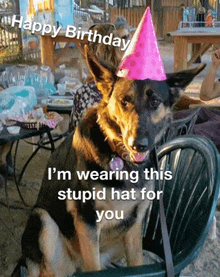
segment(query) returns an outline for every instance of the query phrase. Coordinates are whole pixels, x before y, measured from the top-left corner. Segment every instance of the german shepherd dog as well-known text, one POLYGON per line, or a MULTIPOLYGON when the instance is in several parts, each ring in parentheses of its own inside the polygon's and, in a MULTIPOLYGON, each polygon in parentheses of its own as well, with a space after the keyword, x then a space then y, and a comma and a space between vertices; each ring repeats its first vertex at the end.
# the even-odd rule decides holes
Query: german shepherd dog
POLYGON ((47 166, 37 202, 31 214, 22 238, 22 255, 28 270, 28 276, 35 277, 41 277, 52 276, 56 277, 69 276, 75 272, 96 271, 103 269, 108 262, 115 261, 122 257, 126 257, 127 266, 143 265, 142 250, 142 224, 144 216, 150 209, 151 201, 147 199, 141 200, 139 193, 142 188, 146 187, 146 190, 154 190, 153 181, 146 181, 142 173, 144 169, 154 167, 154 159, 152 159, 155 146, 160 140, 167 129, 172 119, 171 108, 179 91, 188 85, 194 77, 203 69, 204 65, 197 68, 167 75, 167 81, 141 80, 135 80, 118 77, 108 68, 99 63, 97 59, 86 49, 87 62, 98 88, 102 93, 102 99, 99 104, 88 109, 73 135, 69 136, 56 150, 52 155, 47 166), (82 179, 78 178, 77 172, 90 172, 94 171, 98 173, 111 171, 109 165, 115 157, 121 158, 126 172, 138 171, 140 175, 139 182, 133 183, 128 179, 117 179, 115 175, 107 180, 90 178, 82 179), (84 191, 97 192, 101 190, 106 189, 106 196, 103 201, 95 197, 87 201, 72 199, 58 200, 59 191, 76 191, 78 196, 84 191), (111 193, 112 188, 118 192, 128 191, 134 188, 137 194, 136 199, 112 200, 111 193), (104 217, 97 223, 97 212, 118 211, 123 211, 123 219, 113 218, 109 220, 104 217), (59 171, 71 172, 71 178, 64 178, 59 181, 55 172, 59 171), (50 178, 48 172, 51 168, 50 178))

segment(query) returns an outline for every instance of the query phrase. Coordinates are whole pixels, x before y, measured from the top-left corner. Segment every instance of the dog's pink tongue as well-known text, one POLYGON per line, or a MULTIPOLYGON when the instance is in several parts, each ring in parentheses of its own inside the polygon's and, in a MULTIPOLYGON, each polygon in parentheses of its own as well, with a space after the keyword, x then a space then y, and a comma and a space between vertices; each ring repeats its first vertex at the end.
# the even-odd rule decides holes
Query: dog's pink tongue
POLYGON ((144 160, 145 159, 147 154, 146 153, 146 152, 142 153, 138 153, 134 154, 134 158, 136 162, 140 162, 144 160))

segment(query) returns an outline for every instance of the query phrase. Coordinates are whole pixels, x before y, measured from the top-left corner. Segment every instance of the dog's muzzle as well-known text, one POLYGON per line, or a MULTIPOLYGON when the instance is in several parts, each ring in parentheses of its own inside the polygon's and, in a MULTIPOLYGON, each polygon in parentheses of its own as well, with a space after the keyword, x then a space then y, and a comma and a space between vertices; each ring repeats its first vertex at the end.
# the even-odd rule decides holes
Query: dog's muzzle
POLYGON ((133 143, 132 149, 138 152, 143 152, 147 151, 149 144, 148 139, 146 138, 142 138, 144 139, 135 140, 134 145, 133 143))
POLYGON ((134 143, 132 147, 132 149, 136 151, 138 153, 133 154, 133 156, 136 162, 141 162, 145 159, 149 152, 149 142, 147 138, 142 138, 144 139, 139 139, 134 141, 134 143))

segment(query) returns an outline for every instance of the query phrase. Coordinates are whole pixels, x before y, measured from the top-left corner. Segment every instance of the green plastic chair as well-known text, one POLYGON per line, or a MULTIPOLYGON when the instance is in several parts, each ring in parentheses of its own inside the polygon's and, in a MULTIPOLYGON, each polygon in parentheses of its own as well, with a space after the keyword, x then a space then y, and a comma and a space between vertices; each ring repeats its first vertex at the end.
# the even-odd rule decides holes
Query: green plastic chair
MULTIPOLYGON (((172 140, 161 146, 158 152, 159 165, 164 171, 168 170, 172 171, 173 180, 167 181, 161 181, 157 183, 157 190, 163 190, 163 198, 170 241, 173 257, 175 276, 179 276, 181 271, 196 258, 204 242, 210 228, 215 212, 219 194, 219 187, 220 179, 219 175, 220 160, 215 145, 208 139, 194 135, 187 135, 172 140)), ((88 277, 119 276, 139 277, 143 276, 150 277, 166 277, 165 262, 158 262, 153 264, 136 267, 110 268, 104 271, 74 274, 74 276, 88 277)), ((162 240, 159 216, 159 201, 155 200, 153 204, 151 213, 146 233, 143 238, 143 249, 157 254, 160 258, 164 259, 162 240)))
MULTIPOLYGON (((170 241, 173 257, 175 276, 179 276, 181 271, 195 259, 204 242, 209 230, 214 216, 219 195, 220 173, 220 162, 219 155, 215 146, 211 141, 203 137, 192 135, 177 138, 167 143, 158 150, 158 158, 160 162, 160 169, 173 171, 173 177, 171 181, 163 181, 159 183, 157 189, 163 189, 163 198, 170 241)), ((143 245, 144 249, 153 252, 162 258, 164 258, 158 210, 159 208, 159 203, 155 201, 152 210, 147 230, 143 240, 143 245)), ((154 273, 145 276, 166 276, 160 269, 161 265, 160 263, 154 273)))
MULTIPOLYGON (((159 167, 164 171, 168 170, 172 171, 172 180, 157 181, 156 190, 163 190, 163 199, 167 225, 173 257, 175 276, 179 276, 180 272, 195 259, 200 250, 203 245, 211 225, 215 212, 219 194, 219 186, 220 180, 219 175, 220 160, 216 148, 212 142, 205 138, 194 135, 186 135, 169 141, 158 149, 158 153, 159 167)), ((165 262, 157 262, 153 264, 135 267, 125 267, 111 268, 97 272, 78 273, 72 276, 88 277, 119 276, 139 277, 143 276, 152 277, 166 277, 165 262)), ((159 200, 154 200, 150 216, 145 222, 148 222, 148 226, 145 226, 146 231, 143 237, 143 249, 157 254, 160 258, 164 259, 164 253, 163 249, 159 215, 159 200)), ((20 272, 25 269, 21 267, 20 272)), ((26 276, 25 273, 19 276, 26 276)))
POLYGON ((162 145, 170 140, 183 135, 191 134, 201 108, 199 107, 198 107, 188 114, 186 113, 185 117, 178 119, 172 121, 169 128, 167 130, 160 141, 157 146, 161 146, 162 145))

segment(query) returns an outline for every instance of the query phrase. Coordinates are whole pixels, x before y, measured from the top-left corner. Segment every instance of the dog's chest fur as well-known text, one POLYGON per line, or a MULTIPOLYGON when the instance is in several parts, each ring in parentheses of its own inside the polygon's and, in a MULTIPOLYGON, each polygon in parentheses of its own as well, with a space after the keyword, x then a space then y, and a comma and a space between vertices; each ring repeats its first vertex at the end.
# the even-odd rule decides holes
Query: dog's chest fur
MULTIPOLYGON (((117 236, 121 233, 126 233, 129 228, 136 222, 142 220, 145 212, 151 202, 145 198, 142 200, 140 192, 146 186, 147 191, 154 190, 154 181, 146 181, 144 177, 144 172, 145 168, 154 163, 147 161, 145 164, 135 165, 124 160, 124 167, 120 170, 129 173, 132 171, 138 172, 138 181, 133 183, 127 178, 123 180, 118 180, 117 178, 101 181, 96 181, 88 180, 90 181, 81 180, 79 186, 81 190, 86 188, 90 190, 95 187, 97 193, 97 191, 105 189, 106 195, 104 200, 95 199, 90 207, 94 211, 102 212, 111 211, 115 213, 117 210, 120 215, 123 211, 123 219, 118 220, 114 218, 110 220, 103 217, 100 223, 98 223, 99 228, 105 238, 105 234, 108 234, 108 238, 117 236), (123 193, 124 192, 129 194, 131 189, 135 191, 133 199, 129 197, 124 200, 120 198, 123 193), (111 194, 114 189, 115 194, 111 194), (116 195, 120 197, 117 199, 116 195)), ((111 171, 109 164, 110 164, 112 158, 115 154, 110 149, 107 141, 103 140, 101 144, 96 142, 95 138, 91 136, 92 131, 90 134, 90 143, 93 142, 96 149, 99 149, 98 153, 102 158, 103 164, 98 166, 95 162, 85 161, 84 157, 79 158, 78 161, 76 171, 82 169, 88 171, 95 171, 99 173, 103 171, 111 171)), ((96 137, 102 137, 99 133, 101 129, 95 128, 96 137)))
POLYGON ((107 188, 106 193, 106 200, 101 200, 95 199, 95 208, 99 211, 111 211, 116 212, 117 210, 120 215, 122 210, 123 214, 123 219, 118 220, 114 218, 110 220, 103 218, 99 225, 102 229, 115 228, 120 228, 121 225, 132 226, 132 221, 133 223, 137 220, 140 220, 142 217, 141 211, 151 203, 146 197, 142 197, 140 192, 143 187, 145 187, 149 190, 154 190, 154 183, 151 181, 145 181, 144 185, 140 187, 137 186, 133 188, 134 193, 132 198, 130 193, 130 189, 125 189, 107 188), (126 199, 118 199, 115 195, 123 195, 123 193, 126 193, 126 199), (113 191, 111 191, 114 190, 114 194, 113 191))
MULTIPOLYGON (((128 173, 132 170, 138 172, 139 179, 136 183, 132 183, 129 179, 124 180, 120 180, 113 178, 112 180, 98 181, 94 181, 90 180, 85 182, 83 179, 78 186, 81 190, 85 189, 92 190, 94 187, 96 192, 105 190, 105 195, 104 199, 100 200, 96 197, 94 198, 96 199, 84 204, 80 203, 87 210, 93 211, 93 215, 98 211, 99 213, 104 212, 110 211, 119 215, 123 214, 123 219, 117 219, 114 217, 111 219, 107 219, 103 215, 101 222, 97 223, 98 228, 101 232, 100 243, 100 247, 102 244, 102 237, 104 241, 108 236, 108 240, 110 240, 126 233, 137 221, 141 222, 147 209, 150 205, 152 201, 147 200, 145 195, 142 200, 141 190, 146 187, 147 192, 148 190, 154 191, 154 182, 145 180, 143 172, 146 166, 142 165, 142 166, 130 168, 131 169, 126 168, 128 173), (131 189, 134 193, 132 198, 130 193, 131 189), (126 195, 126 197, 122 197, 122 195, 126 195)), ((109 167, 103 167, 95 166, 90 163, 83 166, 89 171, 95 170, 100 173, 100 172, 110 170, 109 167)), ((91 214, 90 219, 91 221, 92 215, 91 214)))
MULTIPOLYGON (((111 188, 107 188, 105 200, 95 200, 95 205, 94 209, 101 211, 112 211, 113 213, 118 212, 119 216, 123 211, 123 219, 118 219, 114 218, 110 220, 103 216, 101 222, 97 223, 97 226, 100 233, 99 240, 99 246, 101 262, 101 266, 103 267, 110 261, 115 261, 121 258, 124 254, 124 246, 123 242, 125 234, 137 223, 141 223, 142 222, 147 210, 150 209, 152 202, 146 198, 142 200, 140 192, 143 187, 145 187, 149 190, 154 190, 154 183, 151 181, 146 181, 144 185, 140 188, 135 186, 135 200, 127 199, 129 200, 112 200, 112 194, 111 188)), ((115 189, 115 191, 119 191, 121 193, 126 190, 115 189)), ((97 185, 96 183, 96 188, 98 188, 97 185)))

